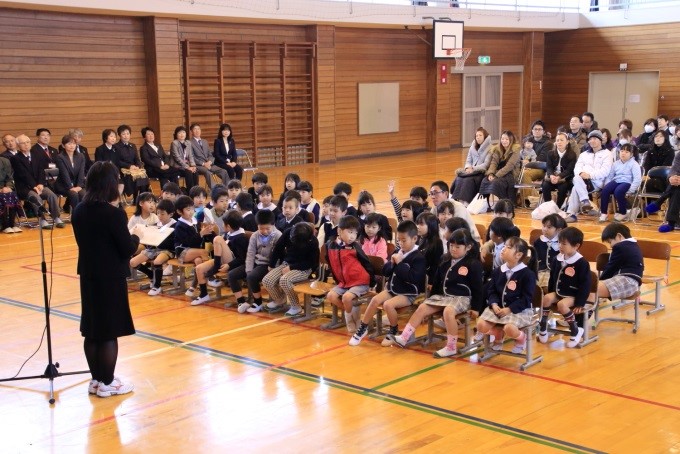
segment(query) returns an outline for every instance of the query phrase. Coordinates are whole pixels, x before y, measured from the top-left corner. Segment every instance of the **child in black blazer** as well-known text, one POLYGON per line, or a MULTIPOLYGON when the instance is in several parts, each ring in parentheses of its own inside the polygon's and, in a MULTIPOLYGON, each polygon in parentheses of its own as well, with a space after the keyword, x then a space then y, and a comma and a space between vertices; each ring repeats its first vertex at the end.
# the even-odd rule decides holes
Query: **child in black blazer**
POLYGON ((544 296, 542 303, 543 310, 540 321, 538 338, 541 343, 547 343, 549 336, 547 325, 551 306, 556 303, 558 312, 562 314, 569 326, 571 338, 565 345, 570 348, 575 348, 584 334, 584 329, 578 326, 576 320, 576 315, 584 312, 583 308, 590 298, 591 275, 589 263, 578 251, 583 242, 583 233, 575 227, 567 227, 558 234, 560 253, 551 261, 548 289, 549 293, 544 296))
POLYGON ((531 322, 533 313, 532 306, 532 300, 536 285, 536 254, 535 250, 522 239, 510 236, 501 252, 503 264, 492 271, 491 279, 486 288, 486 298, 487 306, 477 321, 477 332, 486 335, 492 333, 496 339, 491 349, 500 350, 503 344, 502 340, 504 333, 516 341, 512 353, 521 353, 526 347, 526 335, 519 329, 531 322), (522 262, 528 255, 530 250, 530 258, 527 265, 522 262))
POLYGON ((542 219, 542 234, 539 238, 535 240, 533 245, 537 252, 538 266, 538 285, 543 288, 547 288, 550 274, 550 267, 552 259, 559 253, 559 243, 558 236, 561 230, 567 227, 565 220, 557 214, 550 214, 542 219))
POLYGON ((443 348, 434 353, 435 358, 442 358, 457 355, 457 347, 458 327, 456 319, 457 315, 471 310, 477 317, 483 310, 483 272, 480 259, 479 244, 473 239, 469 230, 461 228, 454 231, 448 239, 448 253, 443 257, 442 261, 435 274, 430 297, 424 301, 410 318, 401 335, 391 338, 400 348, 405 346, 425 317, 442 312, 447 331, 447 343, 443 348))
POLYGON ((641 250, 636 240, 632 236, 630 230, 626 225, 619 223, 610 223, 603 231, 601 237, 603 242, 609 243, 612 249, 608 262, 600 277, 597 296, 614 300, 629 297, 639 290, 644 269, 644 262, 641 250))
MULTIPOLYGON (((367 333, 369 324, 381 305, 388 317, 390 323, 389 334, 396 335, 398 330, 397 309, 411 305, 415 301, 416 297, 424 291, 426 276, 426 262, 425 257, 418 248, 418 232, 416 224, 411 221, 404 221, 397 227, 397 239, 401 249, 394 253, 383 267, 383 274, 385 278, 385 289, 372 298, 362 318, 360 326, 349 341, 349 345, 354 346, 358 345, 367 333)), ((392 341, 387 338, 383 342, 383 346, 392 346, 392 341)))

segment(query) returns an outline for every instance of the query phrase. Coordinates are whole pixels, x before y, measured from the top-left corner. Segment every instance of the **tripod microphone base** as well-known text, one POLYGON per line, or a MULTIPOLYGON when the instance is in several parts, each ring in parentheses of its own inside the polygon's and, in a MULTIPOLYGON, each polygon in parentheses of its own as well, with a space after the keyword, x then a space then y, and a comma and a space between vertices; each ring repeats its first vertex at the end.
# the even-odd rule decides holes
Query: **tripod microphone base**
POLYGON ((58 372, 59 362, 53 364, 49 363, 46 368, 44 373, 41 375, 25 376, 0 379, 0 383, 3 382, 24 380, 33 379, 49 379, 49 397, 48 401, 50 405, 55 404, 53 380, 61 376, 83 374, 87 374, 91 372, 87 370, 68 372, 58 372))

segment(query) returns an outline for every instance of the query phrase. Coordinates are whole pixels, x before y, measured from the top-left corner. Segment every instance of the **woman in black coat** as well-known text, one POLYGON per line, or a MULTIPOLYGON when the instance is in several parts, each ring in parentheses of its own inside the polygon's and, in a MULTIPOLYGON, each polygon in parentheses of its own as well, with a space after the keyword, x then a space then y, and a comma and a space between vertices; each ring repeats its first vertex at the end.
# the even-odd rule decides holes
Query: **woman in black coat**
POLYGON ((549 152, 547 156, 546 167, 546 173, 542 185, 543 202, 552 200, 551 190, 557 190, 557 206, 562 207, 568 193, 571 189, 573 185, 572 180, 574 176, 574 170, 577 159, 576 153, 572 148, 572 144, 566 133, 560 133, 556 134, 554 149, 549 152))
POLYGON ((76 141, 71 135, 65 135, 62 139, 62 143, 63 151, 55 157, 55 161, 59 174, 55 183, 55 192, 67 198, 71 209, 75 208, 82 200, 85 194, 84 188, 85 182, 84 170, 86 165, 86 161, 84 155, 80 153, 76 153, 76 141))
POLYGON ((87 179, 87 192, 82 203, 74 209, 71 219, 76 240, 79 250, 77 270, 80 277, 81 303, 82 308, 80 330, 84 338, 84 351, 92 376, 87 392, 103 397, 132 392, 133 386, 114 376, 118 352, 118 337, 135 334, 135 330, 129 305, 126 279, 129 275, 129 260, 138 247, 141 228, 136 227, 132 236, 128 231, 126 213, 118 207, 120 195, 118 191, 119 171, 111 162, 96 162, 89 171, 87 179))
POLYGON ((218 136, 215 140, 214 147, 215 165, 216 165, 226 170, 230 179, 235 179, 242 180, 243 169, 237 162, 237 158, 236 147, 231 128, 229 124, 222 124, 219 129, 218 136))

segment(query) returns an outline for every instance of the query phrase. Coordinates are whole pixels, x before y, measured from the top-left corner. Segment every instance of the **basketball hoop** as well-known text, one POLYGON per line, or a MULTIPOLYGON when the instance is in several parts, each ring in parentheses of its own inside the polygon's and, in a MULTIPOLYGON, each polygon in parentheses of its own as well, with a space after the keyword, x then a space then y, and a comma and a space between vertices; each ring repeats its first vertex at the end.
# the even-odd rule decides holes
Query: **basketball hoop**
POLYGON ((455 66, 455 70, 464 70, 465 63, 471 52, 472 48, 452 48, 450 49, 446 49, 447 56, 452 56, 456 61, 455 66))

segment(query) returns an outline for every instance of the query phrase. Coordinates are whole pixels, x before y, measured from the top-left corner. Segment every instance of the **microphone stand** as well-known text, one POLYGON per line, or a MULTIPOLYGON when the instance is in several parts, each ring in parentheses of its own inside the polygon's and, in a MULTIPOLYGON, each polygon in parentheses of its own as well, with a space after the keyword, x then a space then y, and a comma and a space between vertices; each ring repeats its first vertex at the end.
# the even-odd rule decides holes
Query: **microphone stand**
POLYGON ((43 227, 42 221, 45 221, 45 216, 46 211, 43 206, 36 206, 32 203, 39 219, 39 233, 41 257, 41 267, 43 290, 44 308, 46 327, 48 363, 44 373, 40 375, 6 378, 0 380, 2 382, 44 378, 49 379, 49 405, 55 404, 54 391, 54 379, 61 376, 81 374, 85 374, 91 372, 88 370, 69 372, 58 372, 59 363, 54 363, 53 358, 50 319, 50 310, 47 280, 47 271, 44 246, 43 227))

